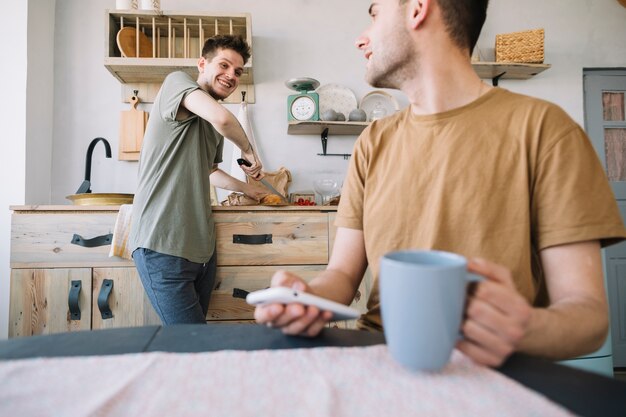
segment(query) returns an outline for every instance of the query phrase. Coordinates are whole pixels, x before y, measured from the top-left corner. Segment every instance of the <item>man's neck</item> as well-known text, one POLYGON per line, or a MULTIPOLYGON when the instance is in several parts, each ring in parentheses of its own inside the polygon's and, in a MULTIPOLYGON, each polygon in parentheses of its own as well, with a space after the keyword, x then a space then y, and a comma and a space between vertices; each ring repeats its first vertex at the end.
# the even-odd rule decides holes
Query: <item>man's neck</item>
POLYGON ((406 94, 411 104, 412 113, 419 115, 435 114, 459 108, 472 102, 488 91, 491 87, 483 83, 474 71, 469 58, 464 52, 453 47, 448 49, 443 53, 433 53, 428 56, 421 55, 419 65, 418 75, 415 79, 405 82, 400 89, 406 94))

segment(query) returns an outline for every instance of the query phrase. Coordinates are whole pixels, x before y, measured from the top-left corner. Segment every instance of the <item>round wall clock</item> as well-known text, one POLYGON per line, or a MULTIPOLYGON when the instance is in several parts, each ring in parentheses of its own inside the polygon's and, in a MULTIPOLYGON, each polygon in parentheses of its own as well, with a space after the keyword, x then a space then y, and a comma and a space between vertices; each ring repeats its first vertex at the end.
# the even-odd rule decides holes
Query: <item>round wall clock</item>
POLYGON ((288 121, 319 121, 319 95, 314 90, 320 85, 317 80, 310 78, 298 78, 289 80, 284 84, 291 89, 298 91, 298 94, 288 96, 287 105, 288 121))

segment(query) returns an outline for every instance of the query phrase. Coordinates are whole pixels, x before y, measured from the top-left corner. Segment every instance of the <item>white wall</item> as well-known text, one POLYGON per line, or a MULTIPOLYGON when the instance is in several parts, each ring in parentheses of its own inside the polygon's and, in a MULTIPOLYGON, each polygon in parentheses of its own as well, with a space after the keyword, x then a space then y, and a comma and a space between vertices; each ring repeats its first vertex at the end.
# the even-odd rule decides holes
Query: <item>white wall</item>
MULTIPOLYGON (((372 89, 363 82, 364 58, 354 46, 354 39, 368 22, 367 6, 360 0, 265 0, 261 1, 245 0, 217 1, 161 0, 163 10, 188 11, 250 12, 252 16, 253 52, 256 104, 248 105, 255 135, 265 164, 270 171, 284 165, 293 172, 292 191, 312 188, 312 175, 321 170, 337 171, 342 176, 349 163, 341 158, 315 156, 321 149, 320 137, 287 136, 286 97, 293 92, 283 85, 288 78, 312 76, 322 83, 338 83, 351 88, 359 98, 372 89)), ((104 23, 105 7, 114 8, 115 1, 86 2, 79 0, 57 1, 55 45, 56 61, 52 202, 66 204, 65 196, 74 192, 83 178, 85 151, 90 140, 97 136, 103 136, 111 142, 114 155, 118 150, 119 112, 130 108, 121 101, 120 83, 103 67, 104 47, 104 23)), ((105 159, 102 145, 97 146, 93 159, 92 180, 94 192, 135 192, 137 163, 105 159)), ((330 137, 328 146, 329 152, 350 153, 355 137, 330 137)), ((225 160, 229 161, 231 150, 230 145, 224 152, 225 160)), ((235 115, 240 106, 228 105, 235 115)))
POLYGON ((28 0, 27 48, 28 52, 26 100, 26 188, 25 203, 30 204, 38 204, 50 202, 51 187, 52 145, 53 128, 54 40, 55 0, 28 0))
POLYGON ((0 28, 0 39, 4 39, 3 55, 11 58, 3 60, 4 64, 0 66, 0 89, 3 98, 0 102, 0 124, 3 128, 2 135, 2 152, 0 152, 0 182, 1 186, 0 199, 0 339, 6 338, 8 331, 10 225, 10 215, 9 206, 15 204, 23 204, 25 200, 25 166, 26 112, 27 34, 27 2, 9 2, 3 5, 4 21, 0 28))
POLYGON ((626 9, 615 0, 594 1, 590 0, 554 0, 550 1, 532 0, 521 2, 510 0, 491 0, 487 21, 478 43, 482 50, 486 50, 492 58, 496 34, 529 29, 545 28, 545 63, 552 64, 551 68, 529 81, 501 80, 500 85, 505 88, 549 100, 560 105, 579 123, 583 126, 583 95, 582 72, 583 68, 599 67, 626 67, 626 9))
MULTIPOLYGON (((87 145, 94 137, 103 136, 112 143, 114 158, 105 160, 101 143, 94 153, 92 179, 94 192, 135 192, 137 163, 117 161, 119 112, 129 107, 121 101, 120 85, 103 66, 105 9, 115 7, 115 0, 58 0, 53 24, 39 13, 42 30, 54 30, 54 72, 43 63, 52 61, 48 54, 51 35, 37 31, 35 36, 50 36, 46 39, 29 39, 28 48, 38 45, 43 55, 35 64, 29 52, 28 91, 26 87, 26 5, 18 1, 5 4, 5 22, 0 28, 3 39, 12 39, 4 45, 13 65, 0 67, 3 98, 1 112, 5 137, 0 166, 2 181, 0 220, 0 265, 3 275, 0 281, 0 337, 6 333, 8 289, 8 241, 10 222, 6 206, 40 198, 42 203, 66 204, 65 196, 74 193, 83 179, 87 145), (47 130, 51 125, 52 140, 50 201, 46 200, 47 190, 38 183, 46 172, 47 130), (53 73, 53 83, 36 104, 37 90, 47 83, 53 73), (24 91, 28 92, 28 109, 41 115, 41 119, 25 116, 26 103, 24 91), (53 113, 46 112, 53 93, 53 113), (28 145, 28 159, 24 156, 28 145)), ((253 49, 256 104, 250 105, 254 132, 267 169, 275 169, 283 164, 292 171, 294 181, 290 191, 311 189, 313 176, 322 171, 344 174, 348 163, 341 158, 316 156, 321 149, 319 136, 287 136, 286 97, 292 92, 283 85, 286 79, 306 76, 318 79, 322 84, 337 83, 351 88, 359 99, 372 89, 363 81, 364 60, 353 41, 369 22, 367 11, 369 3, 359 0, 160 0, 163 10, 190 11, 248 12, 252 14, 253 49)), ((495 34, 541 27, 546 30, 546 61, 553 67, 528 81, 499 81, 502 87, 553 101, 560 105, 579 122, 583 123, 582 68, 587 67, 626 67, 626 9, 616 1, 568 0, 529 0, 522 2, 511 0, 492 0, 486 24, 479 42, 480 49, 492 57, 495 34)), ((355 137, 329 137, 328 152, 350 153, 355 137)), ((400 93, 392 92, 404 107, 408 103, 400 93)), ((45 0, 29 0, 43 9, 45 0)), ((228 160, 231 150, 227 147, 224 157, 228 160)), ((29 21, 28 37, 33 37, 29 21)), ((229 105, 236 113, 239 106, 229 105)))
MULTIPOLYGON (((348 162, 338 157, 318 157, 322 145, 318 136, 291 136, 286 133, 286 97, 292 92, 283 85, 288 78, 307 76, 318 79, 322 84, 337 83, 351 88, 359 99, 372 89, 363 81, 364 61, 362 55, 354 46, 354 40, 369 22, 368 3, 361 0, 232 0, 227 2, 212 0, 161 0, 163 10, 192 11, 248 12, 252 14, 253 50, 256 103, 249 106, 254 131, 265 166, 271 170, 285 165, 293 174, 292 191, 311 189, 313 177, 320 172, 345 173, 348 162)), ((57 2, 55 44, 54 140, 52 166, 52 202, 64 204, 66 195, 74 192, 83 178, 85 151, 90 140, 98 135, 109 139, 116 155, 118 146, 119 112, 129 107, 122 102, 119 84, 101 63, 104 53, 104 9, 116 6, 113 0, 93 2, 64 0, 57 2)), ((586 0, 528 0, 522 3, 511 0, 493 0, 479 46, 486 54, 493 56, 494 34, 541 27, 546 30, 546 61, 553 67, 529 81, 500 81, 502 87, 551 100, 561 105, 582 125, 582 67, 625 66, 626 9, 613 0, 601 2, 586 0)), ((93 190, 97 192, 135 192, 137 163, 105 159, 103 148, 99 144, 94 155, 92 176, 93 190)), ((355 137, 334 136, 329 138, 328 152, 350 153, 355 137)), ((400 93, 392 92, 404 107, 408 103, 400 93)), ((229 161, 232 147, 225 148, 224 160, 229 161)), ((229 105, 235 114, 239 106, 229 105)))

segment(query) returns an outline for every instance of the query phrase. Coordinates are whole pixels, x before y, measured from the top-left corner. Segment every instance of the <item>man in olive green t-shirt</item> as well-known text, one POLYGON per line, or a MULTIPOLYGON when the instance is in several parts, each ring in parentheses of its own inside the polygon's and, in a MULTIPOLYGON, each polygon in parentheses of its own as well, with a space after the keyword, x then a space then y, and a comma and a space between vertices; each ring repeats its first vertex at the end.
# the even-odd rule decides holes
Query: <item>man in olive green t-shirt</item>
MULTIPOLYGON (((381 255, 397 249, 432 249, 454 251, 469 258, 468 269, 484 277, 468 299, 462 330, 464 337, 455 347, 478 363, 497 367, 514 351, 562 360, 594 351, 601 346, 607 336, 608 320, 600 247, 625 239, 626 232, 602 166, 582 129, 554 104, 484 85, 472 68, 470 57, 486 17, 488 0, 378 0, 370 5, 371 24, 356 42, 367 60, 366 79, 373 87, 402 89, 410 101, 409 109, 372 123, 357 140, 344 186, 336 221, 337 230, 333 251, 327 269, 308 283, 286 271, 276 273, 271 286, 288 286, 347 304, 351 302, 368 265, 375 279, 367 310, 359 322, 362 328, 381 330, 377 275, 381 255)), ((317 335, 330 318, 330 312, 297 304, 257 306, 255 319, 290 334, 317 335)))
POLYGON ((242 156, 253 163, 251 167, 242 167, 247 174, 256 179, 262 178, 261 165, 244 132, 234 115, 216 101, 226 98, 237 88, 245 63, 250 56, 249 45, 239 36, 216 36, 207 40, 198 63, 199 74, 196 81, 184 72, 172 72, 165 79, 154 103, 146 130, 139 162, 139 182, 133 204, 132 223, 129 242, 142 283, 155 310, 164 324, 189 323, 204 323, 216 274, 215 229, 211 208, 210 193, 211 183, 217 187, 243 192, 256 200, 268 192, 237 180, 217 168, 217 164, 221 162, 224 137, 228 137, 242 152, 242 156))

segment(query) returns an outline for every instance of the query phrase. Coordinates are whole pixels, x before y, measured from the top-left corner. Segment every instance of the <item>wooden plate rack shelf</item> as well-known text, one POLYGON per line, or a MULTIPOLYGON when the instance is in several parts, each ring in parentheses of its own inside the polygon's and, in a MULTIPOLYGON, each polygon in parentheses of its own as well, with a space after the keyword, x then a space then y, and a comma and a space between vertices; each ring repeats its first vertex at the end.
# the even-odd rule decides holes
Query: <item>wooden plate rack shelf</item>
MULTIPOLYGON (((216 34, 230 34, 241 35, 252 48, 251 17, 249 13, 228 14, 183 12, 125 11, 106 10, 105 24, 106 40, 104 64, 111 74, 123 84, 134 84, 127 89, 138 89, 145 94, 146 88, 136 88, 137 84, 160 84, 169 73, 179 70, 185 71, 195 78, 198 74, 197 65, 205 39, 216 34), (140 32, 150 41, 151 52, 145 53, 146 48, 142 46, 143 56, 123 56, 117 41, 118 31, 129 26, 136 30, 136 47, 132 51, 140 51, 140 32)), ((252 56, 246 64, 240 82, 240 90, 247 92, 247 102, 252 102, 254 94, 250 88, 253 83, 252 56)), ((242 96, 238 91, 231 96, 235 102, 240 102, 242 96)), ((152 102, 151 97, 140 97, 143 102, 152 102)))

